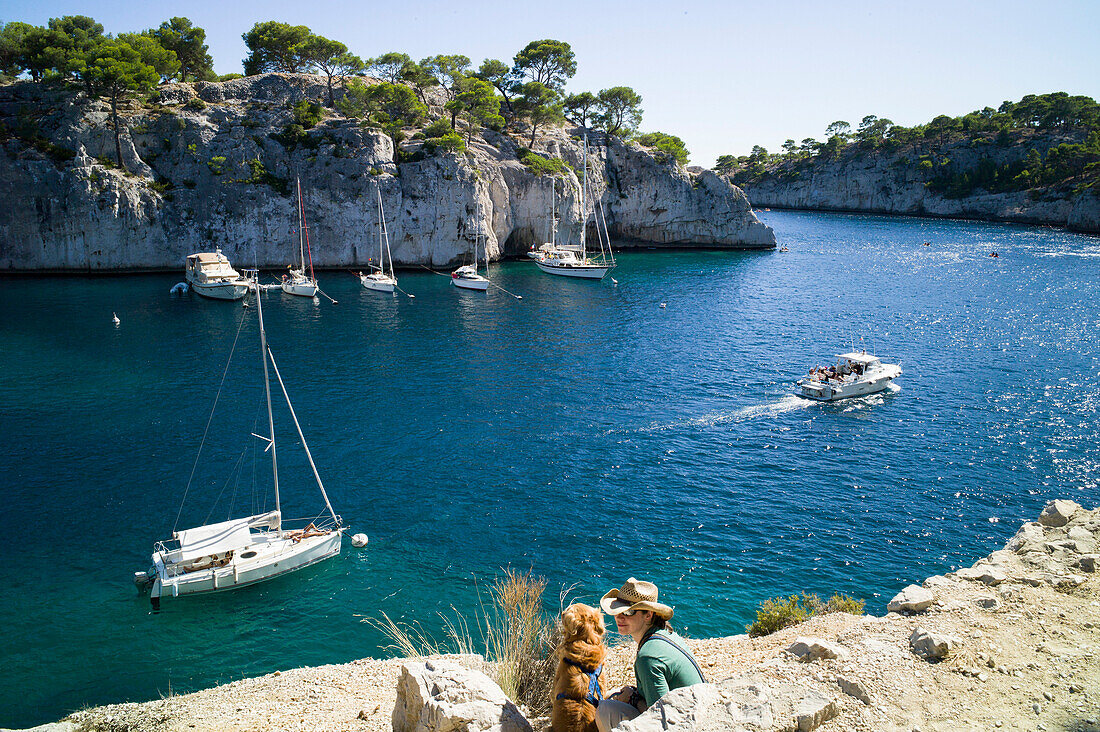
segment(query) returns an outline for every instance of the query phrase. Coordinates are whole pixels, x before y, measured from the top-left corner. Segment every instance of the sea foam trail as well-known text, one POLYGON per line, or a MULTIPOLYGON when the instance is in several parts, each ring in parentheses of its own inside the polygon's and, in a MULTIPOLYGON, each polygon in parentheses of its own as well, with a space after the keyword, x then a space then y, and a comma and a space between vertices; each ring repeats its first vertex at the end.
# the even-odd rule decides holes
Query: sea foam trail
POLYGON ((728 412, 723 412, 687 419, 677 420, 673 422, 651 425, 645 427, 610 430, 607 434, 626 433, 648 433, 680 428, 707 427, 727 423, 733 423, 761 418, 768 418, 813 406, 815 402, 793 395, 787 395, 777 401, 769 403, 750 405, 728 412))

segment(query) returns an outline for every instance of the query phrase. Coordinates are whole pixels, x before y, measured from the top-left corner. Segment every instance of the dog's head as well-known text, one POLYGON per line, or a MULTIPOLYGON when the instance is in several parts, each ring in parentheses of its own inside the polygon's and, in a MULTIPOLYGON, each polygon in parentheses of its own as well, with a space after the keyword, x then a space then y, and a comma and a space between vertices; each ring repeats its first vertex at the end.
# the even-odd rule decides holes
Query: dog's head
POLYGON ((606 631, 602 614, 596 609, 584 604, 577 603, 570 606, 563 611, 561 617, 563 636, 563 642, 582 641, 593 644, 601 644, 606 631))

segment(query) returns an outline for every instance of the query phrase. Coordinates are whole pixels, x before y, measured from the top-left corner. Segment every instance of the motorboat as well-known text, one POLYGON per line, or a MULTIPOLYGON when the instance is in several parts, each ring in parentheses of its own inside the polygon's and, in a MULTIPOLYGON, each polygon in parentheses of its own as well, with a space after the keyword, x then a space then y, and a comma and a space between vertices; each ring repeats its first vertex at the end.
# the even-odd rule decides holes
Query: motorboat
POLYGON ((830 401, 876 393, 885 390, 891 381, 901 375, 902 371, 899 365, 883 363, 877 356, 862 351, 854 352, 838 354, 836 364, 827 368, 817 368, 811 369, 809 376, 798 381, 799 394, 804 397, 821 401, 830 401))
POLYGON ((207 298, 226 300, 240 300, 247 295, 252 285, 250 281, 239 274, 231 265, 227 258, 218 247, 215 252, 198 253, 187 256, 185 266, 185 277, 187 282, 195 292, 207 298))
POLYGON ((288 294, 314 298, 319 288, 313 270, 312 255, 308 237, 308 228, 305 222, 304 211, 300 179, 296 179, 297 187, 299 230, 299 262, 297 268, 290 266, 288 274, 281 279, 281 289, 288 294), (307 253, 308 255, 308 275, 307 272, 307 253))
POLYGON ((380 191, 376 185, 376 193, 379 224, 378 228, 379 244, 379 266, 370 265, 373 271, 367 274, 359 273, 359 278, 363 287, 369 290, 389 293, 393 293, 397 286, 397 281, 393 265, 383 207, 380 191), (386 267, 387 258, 389 265, 388 273, 386 267))
MULTIPOLYGON (((258 291, 256 300, 269 434, 265 436, 252 433, 262 447, 254 451, 260 460, 264 453, 270 453, 272 482, 274 490, 274 510, 172 532, 172 540, 155 543, 149 570, 135 573, 133 579, 140 590, 148 590, 154 610, 159 609, 161 597, 176 597, 236 589, 283 575, 340 554, 344 526, 332 507, 303 434, 274 358, 267 344, 262 315, 262 297, 258 291), (269 368, 269 362, 284 397, 297 434, 297 442, 303 449, 326 507, 313 518, 298 520, 303 526, 293 528, 283 519, 269 368)), ((195 465, 200 465, 201 445, 195 465)), ((192 486, 190 479, 184 496, 192 486)))

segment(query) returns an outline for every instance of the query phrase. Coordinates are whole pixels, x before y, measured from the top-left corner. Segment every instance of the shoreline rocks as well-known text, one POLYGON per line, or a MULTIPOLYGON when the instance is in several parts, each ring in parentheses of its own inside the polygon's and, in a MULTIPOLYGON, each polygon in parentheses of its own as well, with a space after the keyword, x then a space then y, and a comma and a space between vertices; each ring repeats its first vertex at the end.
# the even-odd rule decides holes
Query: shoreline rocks
MULTIPOLYGON (((626 732, 652 732, 673 728, 685 732, 721 729, 753 731, 808 730, 859 732, 1011 728, 1100 732, 1100 579, 1078 573, 1083 556, 1075 547, 1091 547, 1100 536, 1100 509, 1086 510, 1073 503, 1056 509, 1068 521, 1060 527, 1026 522, 1004 548, 974 563, 981 574, 996 569, 1006 576, 998 585, 987 585, 958 571, 928 578, 921 587, 933 596, 932 602, 914 617, 891 611, 882 617, 832 613, 757 639, 743 635, 687 641, 711 683, 675 690, 622 730, 626 732), (801 658, 790 650, 795 647, 807 649, 801 658)), ((472 669, 470 687, 484 688, 499 711, 508 708, 495 686, 487 687, 481 657, 449 657, 441 659, 366 659, 349 664, 279 672, 191 694, 139 704, 114 705, 76 712, 64 721, 85 732, 165 732, 242 729, 258 732, 295 729, 387 732, 399 717, 409 720, 409 699, 416 696, 425 710, 431 698, 466 700, 457 686, 411 679, 429 666, 453 681, 467 677, 454 668, 472 669)), ((608 689, 632 680, 633 644, 613 645, 604 665, 608 689)), ((445 729, 503 729, 500 712, 488 714, 486 722, 445 729)), ((539 732, 545 731, 546 720, 530 720, 539 732)), ((414 728, 427 732, 445 728, 426 724, 414 728)), ((912 585, 899 594, 916 595, 912 585)))

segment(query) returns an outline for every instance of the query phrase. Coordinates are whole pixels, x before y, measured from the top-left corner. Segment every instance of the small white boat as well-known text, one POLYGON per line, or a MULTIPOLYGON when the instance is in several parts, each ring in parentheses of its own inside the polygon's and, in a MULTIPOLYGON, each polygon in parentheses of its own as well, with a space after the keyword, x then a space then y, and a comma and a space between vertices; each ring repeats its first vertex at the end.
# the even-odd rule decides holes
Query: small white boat
POLYGON ((311 249, 309 245, 308 234, 308 229, 305 223, 303 202, 301 188, 300 179, 296 179, 297 187, 299 226, 299 244, 300 254, 299 265, 297 269, 291 267, 289 273, 282 278, 281 289, 288 294, 309 297, 314 297, 319 290, 313 269, 311 249), (309 274, 306 273, 306 257, 309 253, 309 274))
POLYGON ((252 283, 240 275, 230 264, 229 260, 218 247, 214 253, 198 253, 190 255, 186 258, 185 271, 186 281, 195 292, 207 298, 226 300, 240 300, 249 292, 252 283))
POLYGON ((379 266, 369 265, 375 270, 368 274, 359 273, 359 278, 363 287, 369 290, 389 293, 393 293, 397 285, 397 281, 392 261, 384 212, 380 191, 376 185, 376 192, 378 207, 379 229, 379 266), (389 272, 385 271, 387 259, 389 263, 389 272))
POLYGON ((899 365, 882 363, 878 357, 861 351, 841 354, 837 355, 837 362, 835 366, 811 369, 809 376, 797 382, 800 396, 821 401, 830 401, 876 393, 885 390, 890 382, 903 373, 899 365))
POLYGON ((174 532, 170 542, 158 542, 151 557, 152 565, 146 572, 135 572, 133 580, 140 590, 148 589, 154 610, 158 609, 163 596, 175 597, 235 589, 283 575, 339 554, 344 527, 329 501, 271 351, 267 345, 262 315, 262 296, 256 299, 269 431, 269 436, 251 435, 262 440, 264 452, 270 453, 275 510, 174 532), (287 407, 326 507, 304 526, 293 530, 284 525, 281 509, 279 476, 269 374, 269 361, 286 401, 287 407))
MULTIPOLYGON (((602 280, 616 265, 604 217, 602 230, 599 216, 594 216, 601 250, 599 258, 590 258, 587 253, 586 233, 588 217, 586 206, 587 192, 587 144, 585 138, 584 151, 583 180, 581 194, 582 221, 579 245, 569 246, 560 246, 553 243, 540 247, 534 259, 540 270, 549 274, 578 278, 602 280)), ((602 202, 598 208, 602 213, 602 202)))
MULTIPOLYGON (((454 286, 463 289, 479 291, 486 291, 490 283, 487 278, 478 274, 477 261, 478 246, 481 236, 481 216, 482 212, 479 197, 476 215, 476 229, 473 253, 474 264, 461 266, 451 274, 451 281, 454 286)), ((486 269, 488 272, 488 254, 486 246, 486 269)))

